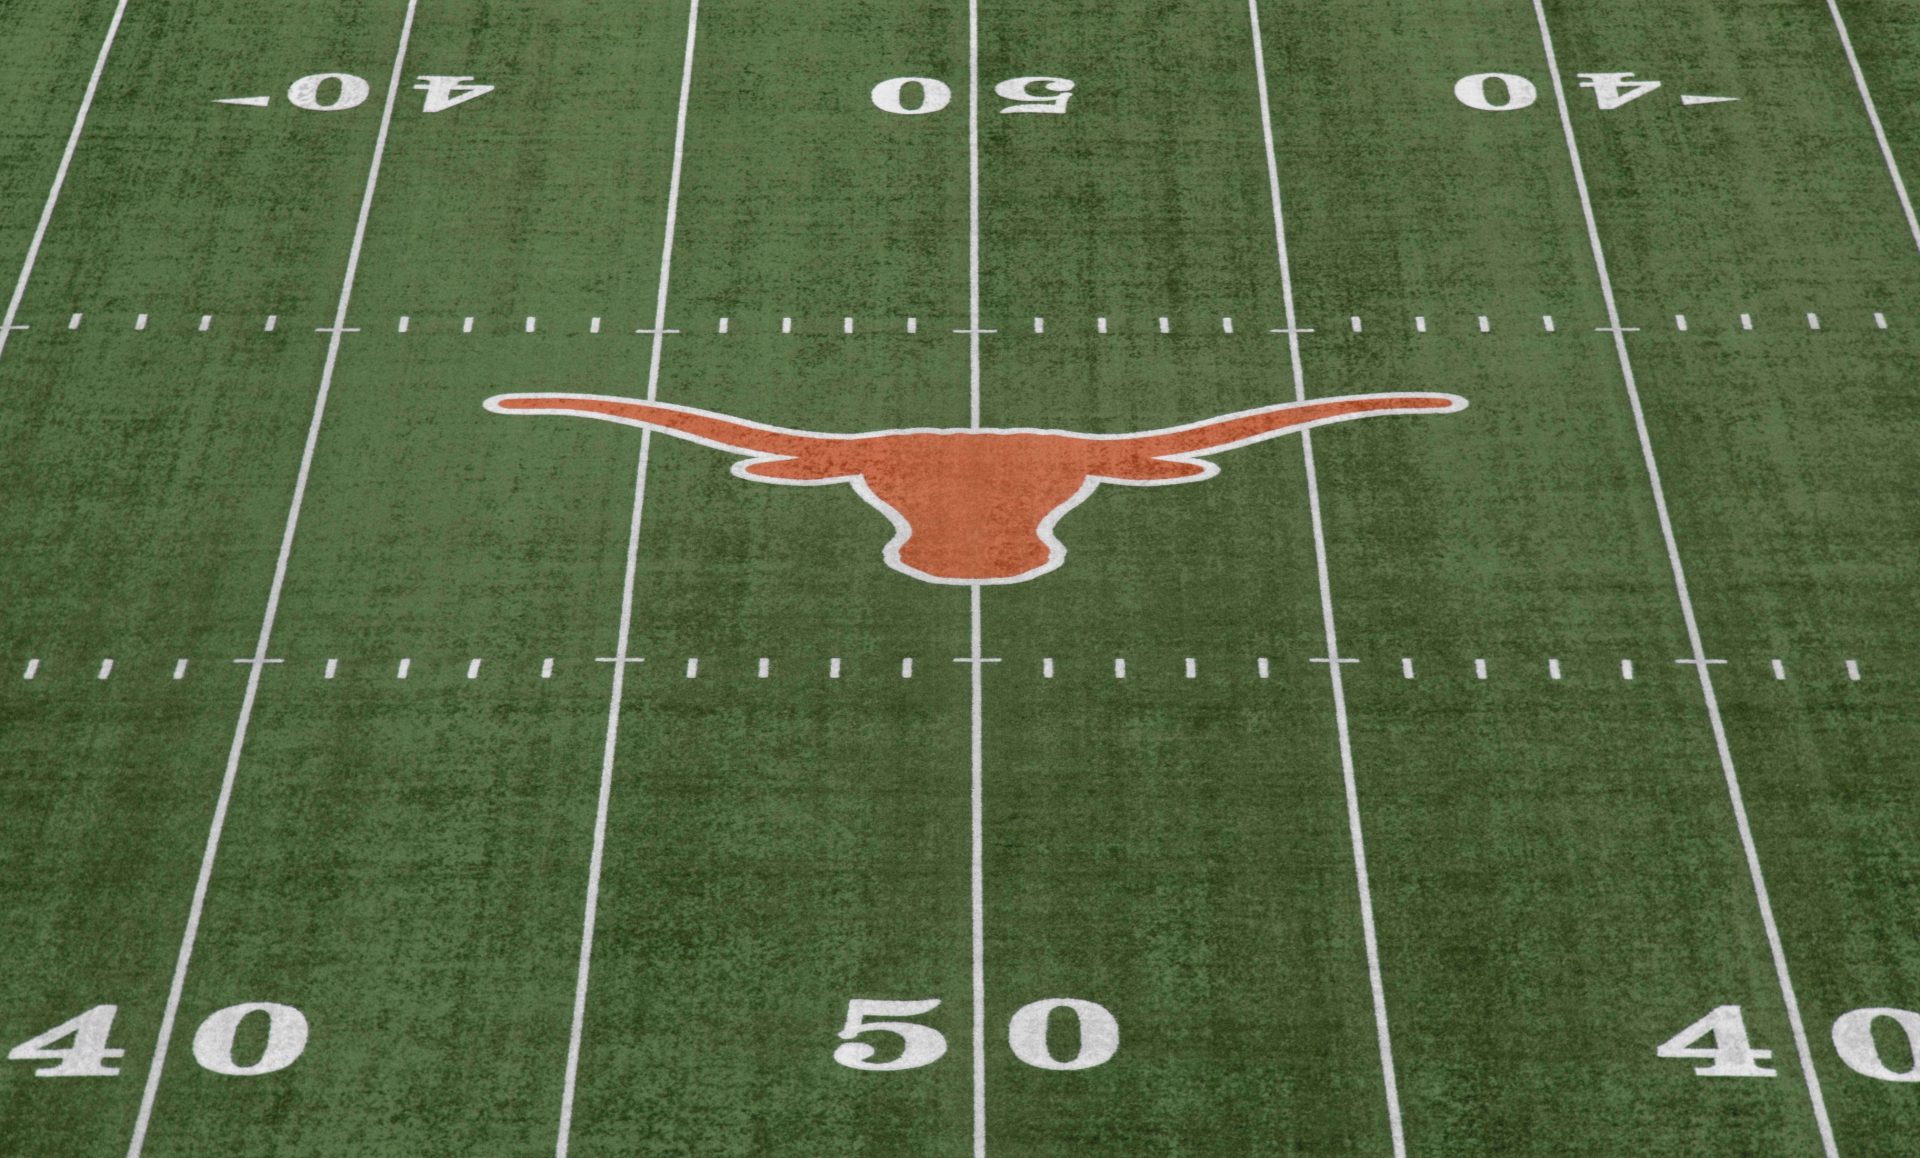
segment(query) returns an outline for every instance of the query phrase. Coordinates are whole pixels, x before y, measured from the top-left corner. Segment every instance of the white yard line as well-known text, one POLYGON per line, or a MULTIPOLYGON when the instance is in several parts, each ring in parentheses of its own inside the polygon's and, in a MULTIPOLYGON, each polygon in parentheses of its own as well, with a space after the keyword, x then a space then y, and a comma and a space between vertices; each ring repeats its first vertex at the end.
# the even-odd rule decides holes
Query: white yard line
POLYGON ((386 147, 418 0, 408 0, 371 161, 350 248, 318 387, 253 657, 239 661, 248 665, 247 681, 212 818, 164 1011, 127 1158, 138 1158, 143 1149, 180 1004, 263 671, 270 660, 268 653, 300 516, 344 334, 348 332, 345 323, 386 147))
POLYGON ((1703 643, 1638 388, 1582 162, 1543 0, 1532 0, 1593 259, 1603 297, 1623 384, 1627 395, 1691 651, 1688 663, 1696 669, 1725 782, 1823 1148, 1828 1158, 1836 1158, 1838 1151, 1750 825, 1711 673, 1712 664, 1703 643))
MULTIPOLYGON (((650 454, 651 430, 643 430, 638 454, 610 696, 583 919, 576 983, 555 1150, 556 1158, 565 1158, 568 1154, 590 980, 591 964, 626 672, 631 660, 629 651, 640 537, 642 528, 650 454)), ((690 0, 674 137, 648 373, 646 400, 657 399, 664 338, 669 332, 665 326, 696 41, 699 0, 690 0)), ((687 676, 695 676, 694 661, 689 659, 687 676)))
MULTIPOLYGON (((982 591, 980 583, 970 586, 970 761, 971 1045, 973 1111, 973 1152, 976 1158, 985 1158, 987 1151, 984 898, 983 833, 983 677, 984 673, 982 591)), ((979 132, 980 79, 979 56, 980 20, 979 0, 969 0, 968 19, 969 276, 969 391, 971 428, 982 428, 980 159, 979 132)))
POLYGON ((1920 250, 1920 225, 1901 172, 1893 153, 1840 9, 1837 0, 1827 0, 1827 6, 1852 73, 1867 116, 1872 128, 1914 243, 1920 250))
POLYGON ((104 37, 75 119, 3 318, 0 318, 0 356, 4 351, 16 324, 19 310, 80 140, 102 76, 128 4, 128 0, 118 0, 104 37))
MULTIPOLYGON (((1329 674, 1354 864, 1391 1143, 1396 1158, 1405 1158, 1406 1144, 1375 923, 1342 672, 1344 660, 1340 653, 1311 431, 1301 431, 1301 435, 1329 674)), ((1292 376, 1297 401, 1307 397, 1275 143, 1258 0, 1249 0, 1249 14, 1278 264, 1281 277, 1292 376)))

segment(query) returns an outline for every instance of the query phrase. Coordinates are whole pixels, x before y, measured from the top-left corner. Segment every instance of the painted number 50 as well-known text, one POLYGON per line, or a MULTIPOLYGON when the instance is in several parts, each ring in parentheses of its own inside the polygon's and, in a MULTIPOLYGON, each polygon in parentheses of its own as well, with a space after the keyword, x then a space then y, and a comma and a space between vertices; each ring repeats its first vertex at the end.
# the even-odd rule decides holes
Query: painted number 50
MULTIPOLYGON (((1016 1011, 1008 1024, 1008 1046, 1019 1060, 1038 1068, 1060 1071, 1084 1070, 1103 1064, 1114 1056, 1119 1046, 1119 1028, 1111 1012, 1097 1003, 1071 998, 1051 998, 1031 1003, 1016 1011), (1062 1009, 1071 1013, 1078 1026, 1079 1046, 1070 1058, 1056 1057, 1049 1044, 1048 1032, 1051 1016, 1062 1009)), ((940 1006, 940 999, 898 1001, 855 999, 849 1001, 846 1023, 838 1036, 845 1042, 834 1050, 834 1061, 849 1068, 871 1071, 898 1071, 930 1065, 945 1055, 948 1047, 945 1035, 930 1026, 905 1020, 868 1020, 918 1017, 940 1006), (856 1039, 875 1032, 897 1036, 901 1048, 886 1061, 873 1060, 881 1051, 872 1043, 856 1039)))
MULTIPOLYGON (((939 79, 923 77, 898 77, 882 81, 874 86, 870 94, 873 105, 882 111, 899 115, 915 116, 936 113, 946 108, 952 101, 952 87, 939 79)), ((1042 76, 1013 77, 996 85, 994 91, 1001 98, 1014 102, 998 110, 1004 114, 1034 113, 1045 114, 1065 114, 1076 83, 1066 78, 1042 76)))

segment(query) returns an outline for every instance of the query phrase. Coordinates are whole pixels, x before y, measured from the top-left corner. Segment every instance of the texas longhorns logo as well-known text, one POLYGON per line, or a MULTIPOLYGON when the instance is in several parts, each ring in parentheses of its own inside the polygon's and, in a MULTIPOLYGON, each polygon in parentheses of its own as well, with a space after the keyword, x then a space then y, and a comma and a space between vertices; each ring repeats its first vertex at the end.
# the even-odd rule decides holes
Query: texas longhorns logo
POLYGON ((608 396, 559 394, 502 394, 485 401, 494 412, 564 414, 620 422, 743 456, 731 469, 740 478, 787 485, 848 484, 896 528, 883 553, 888 566, 924 581, 947 584, 1006 584, 1027 581, 1062 565, 1067 549, 1053 533, 1057 522, 1104 483, 1134 486, 1168 485, 1212 478, 1220 468, 1204 457, 1301 430, 1370 415, 1458 412, 1467 400, 1440 393, 1392 393, 1351 396, 1274 405, 1149 432, 1107 435, 1036 429, 898 429, 849 434, 800 431, 743 420, 691 407, 608 396))

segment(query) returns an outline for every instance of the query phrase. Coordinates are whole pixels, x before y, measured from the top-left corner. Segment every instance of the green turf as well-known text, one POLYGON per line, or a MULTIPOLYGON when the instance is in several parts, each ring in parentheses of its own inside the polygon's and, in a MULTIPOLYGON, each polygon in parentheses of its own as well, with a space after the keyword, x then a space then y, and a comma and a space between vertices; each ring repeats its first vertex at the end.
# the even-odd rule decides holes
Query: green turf
MULTIPOLYGON (((1409 1154, 1820 1154, 1820 1142, 1704 703, 1613 342, 1531 3, 1267 4, 1264 46, 1308 394, 1442 389, 1472 401, 1464 414, 1343 424, 1313 436, 1351 748, 1409 1154), (1704 1078, 1654 1047, 1713 1008, 1735 1003, 1777 1078, 1704 1078), (1537 105, 1495 115, 1456 102, 1454 80, 1490 70, 1533 78, 1537 105)), ((483 411, 500 391, 645 393, 688 17, 687 3, 420 0, 336 370, 260 686, 145 1154, 544 1155, 556 1147, 640 440, 631 427, 483 411), (193 1031, 215 1009, 262 1000, 297 1006, 313 1027, 305 1054, 277 1074, 227 1077, 196 1064, 193 1031), (408 85, 419 74, 473 75, 496 92, 430 117, 408 85)), ((126 1152, 243 694, 325 354, 406 4, 131 0, 0 370, 0 924, 0 1045, 113 1003, 120 1076, 47 1080, 0 1061, 0 1154, 126 1152), (324 115, 289 108, 286 85, 319 70, 368 77, 368 103, 324 115)), ((1570 86, 1570 107, 1647 417, 1734 755, 1840 1154, 1902 1154, 1920 1123, 1914 1088, 1849 1069, 1828 1034, 1848 1009, 1919 1008, 1912 567, 1920 498, 1910 469, 1920 261, 1824 3, 1547 5, 1564 73, 1631 70, 1666 87, 1610 113, 1570 86), (1742 99, 1687 109, 1680 92, 1742 99)), ((1063 569, 982 594, 984 1092, 989 1152, 1003 1154, 1392 1154, 1349 821, 1300 439, 1233 450, 1202 485, 1102 489, 1062 522, 1063 569), (1027 1066, 1006 1044, 1014 1010, 1050 996, 1098 1001, 1121 1025, 1114 1060, 1078 1073, 1027 1066)), ((885 567, 886 521, 844 488, 751 485, 715 449, 652 439, 624 690, 571 1131, 572 1154, 973 1154, 971 983, 969 595, 885 567), (921 1070, 863 1074, 832 1061, 849 999, 937 999, 948 1055, 921 1070)), ((699 10, 659 397, 806 430, 965 425, 969 398, 968 5, 707 0, 699 10), (945 112, 891 117, 868 101, 874 83, 912 74, 954 86, 945 112)), ((1294 397, 1247 5, 980 5, 981 420, 1097 432, 1155 429, 1294 397), (1000 116, 995 82, 1046 73, 1078 82, 1066 116, 1000 116)), ((22 0, 0 28, 15 63, 0 82, 0 258, 23 261, 112 6, 22 0)), ((1844 4, 1897 158, 1920 164, 1920 27, 1899 4, 1844 4)), ((1883 1021, 1879 1051, 1898 1070, 1909 1046, 1883 1021)))

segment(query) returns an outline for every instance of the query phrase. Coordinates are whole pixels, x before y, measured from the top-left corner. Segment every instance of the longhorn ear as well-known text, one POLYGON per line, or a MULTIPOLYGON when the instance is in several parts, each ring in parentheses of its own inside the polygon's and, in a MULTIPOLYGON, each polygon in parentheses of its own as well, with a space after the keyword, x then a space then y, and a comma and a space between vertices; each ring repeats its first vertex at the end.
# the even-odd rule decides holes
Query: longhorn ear
POLYGON ((1217 466, 1203 462, 1183 462, 1129 455, 1119 460, 1106 464, 1096 472, 1102 477, 1124 482, 1160 482, 1194 480, 1209 477, 1217 471, 1217 466))
POLYGON ((809 482, 848 477, 847 472, 822 459, 794 458, 749 461, 738 466, 735 471, 744 476, 770 481, 800 481, 809 482))

